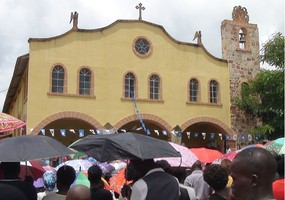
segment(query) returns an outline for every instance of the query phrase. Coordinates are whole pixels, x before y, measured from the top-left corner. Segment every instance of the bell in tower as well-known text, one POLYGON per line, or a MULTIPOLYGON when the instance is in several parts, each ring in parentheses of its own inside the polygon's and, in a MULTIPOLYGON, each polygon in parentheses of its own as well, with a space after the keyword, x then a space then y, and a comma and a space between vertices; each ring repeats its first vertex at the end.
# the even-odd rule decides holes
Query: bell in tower
POLYGON ((245 49, 245 42, 246 42, 245 38, 245 34, 241 29, 239 32, 239 46, 241 49, 245 49))

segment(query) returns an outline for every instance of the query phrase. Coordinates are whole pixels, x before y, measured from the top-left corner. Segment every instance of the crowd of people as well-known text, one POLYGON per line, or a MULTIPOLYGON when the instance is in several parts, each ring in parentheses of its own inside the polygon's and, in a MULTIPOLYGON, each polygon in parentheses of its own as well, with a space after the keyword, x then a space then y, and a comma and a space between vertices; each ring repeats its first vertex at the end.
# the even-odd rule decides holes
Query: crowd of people
POLYGON ((198 160, 193 165, 190 169, 179 167, 173 167, 165 160, 154 161, 154 159, 140 160, 130 160, 126 166, 125 175, 126 182, 122 187, 120 192, 115 192, 105 188, 102 178, 104 174, 100 166, 94 165, 89 168, 87 173, 90 187, 79 184, 74 184, 76 177, 76 172, 73 167, 66 165, 61 166, 57 171, 48 171, 43 174, 44 186, 44 191, 37 191, 30 179, 20 180, 19 176, 20 170, 20 162, 2 162, 1 165, 3 176, 0 182, 0 199, 7 200, 84 200, 174 200, 266 200, 271 199, 284 200, 284 155, 276 155, 262 148, 249 148, 239 152, 232 161, 227 159, 223 160, 220 164, 213 164, 209 163, 205 165, 198 160))

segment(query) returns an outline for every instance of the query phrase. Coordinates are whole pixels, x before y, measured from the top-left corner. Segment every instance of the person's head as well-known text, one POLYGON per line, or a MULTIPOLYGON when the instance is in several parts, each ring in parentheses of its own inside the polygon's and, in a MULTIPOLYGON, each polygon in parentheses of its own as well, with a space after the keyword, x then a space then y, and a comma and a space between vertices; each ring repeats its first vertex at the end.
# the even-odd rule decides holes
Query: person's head
POLYGON ((90 189, 87 186, 79 184, 77 185, 73 185, 75 186, 71 187, 67 193, 66 198, 66 200, 91 200, 91 193, 90 189))
POLYGON ((147 159, 145 160, 130 160, 130 164, 131 162, 132 164, 137 171, 143 176, 151 169, 159 167, 161 167, 155 163, 153 159, 147 159))
POLYGON ((187 168, 185 167, 172 167, 172 175, 176 177, 180 183, 184 183, 185 178, 187 177, 187 173, 186 172, 187 168))
POLYGON ((192 165, 191 169, 192 171, 197 170, 202 170, 202 163, 198 160, 192 165))
POLYGON ((203 173, 203 177, 204 179, 213 190, 218 191, 219 191, 225 188, 227 184, 228 180, 228 174, 226 169, 220 165, 218 164, 211 164, 213 165, 208 165, 205 169, 203 173))
POLYGON ((50 191, 54 190, 56 183, 56 174, 52 171, 46 171, 43 175, 43 179, 45 188, 49 191, 50 191))
POLYGON ((103 173, 101 169, 98 165, 95 165, 91 166, 88 170, 88 179, 90 182, 90 184, 98 184, 102 181, 101 180, 103 173))
POLYGON ((132 163, 131 162, 129 163, 128 164, 126 168, 125 174, 127 182, 128 181, 132 181, 134 182, 141 178, 142 176, 134 167, 132 163))
POLYGON ((228 175, 230 175, 231 171, 232 161, 228 159, 225 159, 221 161, 221 166, 225 168, 227 171, 228 175))
POLYGON ((20 173, 20 162, 1 162, 1 170, 2 168, 4 178, 8 179, 13 178, 18 178, 18 177, 20 173))
POLYGON ((279 175, 279 179, 284 178, 284 154, 281 156, 280 157, 277 161, 277 171, 279 175))
POLYGON ((9 184, 0 183, 0 199, 3 200, 27 200, 26 196, 21 192, 21 190, 16 187, 9 184))
POLYGON ((63 190, 67 190, 66 191, 70 188, 71 185, 74 181, 76 177, 76 173, 73 167, 66 165, 64 165, 59 168, 56 175, 57 179, 57 187, 59 191, 63 190))
POLYGON ((168 161, 164 160, 159 160, 155 162, 166 172, 170 174, 172 174, 172 168, 170 164, 169 165, 168 161))
POLYGON ((231 175, 233 179, 232 188, 233 195, 234 195, 236 200, 246 200, 268 198, 272 198, 272 184, 277 168, 277 164, 274 158, 270 152, 262 148, 248 148, 238 153, 235 157, 232 164, 231 175))

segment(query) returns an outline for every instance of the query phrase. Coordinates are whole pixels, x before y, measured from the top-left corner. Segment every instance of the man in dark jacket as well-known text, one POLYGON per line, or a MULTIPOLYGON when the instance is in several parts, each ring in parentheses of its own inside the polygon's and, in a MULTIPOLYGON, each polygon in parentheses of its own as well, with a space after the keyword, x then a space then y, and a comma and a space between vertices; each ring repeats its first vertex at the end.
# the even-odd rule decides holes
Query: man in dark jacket
POLYGON ((99 166, 95 165, 93 166, 91 166, 88 170, 88 180, 90 181, 91 199, 92 200, 113 200, 113 197, 110 191, 104 189, 104 185, 101 179, 103 174, 101 169, 99 166))
POLYGON ((136 170, 137 170, 144 176, 133 184, 131 193, 130 200, 156 200, 160 199, 175 200, 179 200, 179 185, 177 180, 171 175, 165 172, 159 165, 155 163, 153 159, 147 160, 130 160, 136 170))

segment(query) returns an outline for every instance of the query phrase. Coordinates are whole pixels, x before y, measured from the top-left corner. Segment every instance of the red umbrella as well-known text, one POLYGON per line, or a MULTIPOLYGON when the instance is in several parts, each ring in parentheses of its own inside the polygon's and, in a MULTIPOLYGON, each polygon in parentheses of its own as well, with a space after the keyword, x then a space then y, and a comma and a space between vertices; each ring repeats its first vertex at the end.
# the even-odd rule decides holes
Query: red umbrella
POLYGON ((4 132, 16 129, 24 126, 26 123, 12 116, 5 113, 0 113, 0 132, 4 132))
POLYGON ((216 159, 222 156, 223 154, 219 151, 215 150, 202 147, 203 148, 190 148, 190 149, 198 158, 201 162, 207 163, 211 163, 216 159))
POLYGON ((31 161, 24 162, 20 162, 21 166, 20 177, 23 181, 25 178, 25 176, 30 176, 35 180, 39 179, 37 178, 42 178, 42 177, 45 171, 52 170, 52 168, 42 161, 40 160, 29 160, 31 161))

